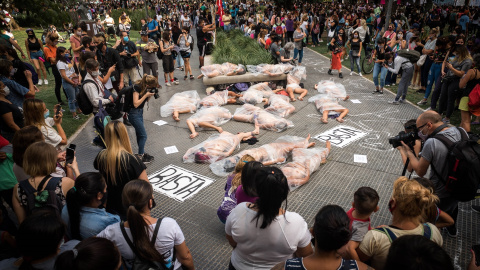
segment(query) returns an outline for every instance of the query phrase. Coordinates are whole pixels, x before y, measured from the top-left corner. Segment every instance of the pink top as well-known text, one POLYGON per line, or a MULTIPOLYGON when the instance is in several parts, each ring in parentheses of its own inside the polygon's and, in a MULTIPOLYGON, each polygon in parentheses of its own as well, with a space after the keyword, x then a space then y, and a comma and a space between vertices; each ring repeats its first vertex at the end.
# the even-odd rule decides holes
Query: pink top
POLYGON ((247 195, 244 191, 242 187, 242 185, 241 185, 237 188, 235 196, 237 200, 237 205, 243 202, 246 202, 255 203, 258 197, 251 197, 247 195))
MULTIPOLYGON (((71 44, 75 43, 75 48, 77 48, 81 46, 80 38, 74 35, 73 34, 70 38, 70 42, 71 44)), ((75 52, 74 53, 72 49, 73 55, 75 58, 75 62, 77 62, 79 61, 80 53, 79 51, 75 52)))

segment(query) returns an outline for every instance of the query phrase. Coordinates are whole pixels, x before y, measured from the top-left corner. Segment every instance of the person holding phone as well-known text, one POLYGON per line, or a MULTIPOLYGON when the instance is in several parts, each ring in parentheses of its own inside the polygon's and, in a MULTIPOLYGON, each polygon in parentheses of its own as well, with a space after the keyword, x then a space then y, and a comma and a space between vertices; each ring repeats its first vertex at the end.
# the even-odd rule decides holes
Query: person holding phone
POLYGON ((188 77, 189 72, 190 74, 190 80, 191 80, 195 79, 192 73, 192 72, 190 64, 190 57, 192 52, 191 49, 190 45, 193 41, 193 37, 189 34, 190 28, 188 27, 183 27, 182 32, 178 40, 178 42, 180 49, 180 54, 184 61, 185 73, 184 79, 185 81, 188 77))
POLYGON ((76 96, 78 93, 79 79, 79 75, 76 73, 73 61, 69 58, 71 57, 64 47, 58 47, 56 56, 57 68, 61 74, 63 87, 67 95, 68 101, 68 105, 69 109, 73 116, 73 119, 78 120, 81 118, 77 114, 78 105, 76 101, 76 96))
POLYGON ((171 86, 173 83, 178 84, 180 83, 178 81, 174 81, 174 61, 173 57, 172 52, 174 48, 174 44, 171 40, 171 34, 169 31, 165 31, 162 36, 162 39, 159 44, 161 52, 163 53, 162 62, 164 72, 165 82, 166 86, 171 86))

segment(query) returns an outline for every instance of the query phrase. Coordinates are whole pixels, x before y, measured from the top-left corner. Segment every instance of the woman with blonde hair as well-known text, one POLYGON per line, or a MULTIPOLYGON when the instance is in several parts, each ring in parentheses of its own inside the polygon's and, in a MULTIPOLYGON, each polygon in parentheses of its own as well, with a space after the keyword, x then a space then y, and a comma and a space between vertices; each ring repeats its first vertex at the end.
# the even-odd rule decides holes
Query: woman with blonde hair
MULTIPOLYGON (((26 174, 30 176, 28 179, 23 179, 13 188, 13 197, 12 202, 15 213, 20 224, 31 213, 33 209, 44 203, 44 209, 48 207, 48 197, 49 191, 53 191, 58 198, 62 205, 56 205, 59 214, 66 201, 66 194, 74 185, 74 180, 67 177, 52 177, 51 174, 56 172, 58 154, 56 149, 51 145, 45 142, 36 142, 29 146, 25 152, 23 159, 23 168, 26 174), (40 196, 35 196, 35 202, 33 206, 29 201, 27 195, 36 193, 40 196), (47 195, 47 201, 41 198, 47 195)), ((76 157, 70 166, 76 166, 76 157)))
POLYGON ((130 109, 128 116, 128 118, 133 127, 134 127, 137 139, 138 149, 138 157, 146 164, 147 164, 154 160, 154 157, 148 154, 144 151, 146 140, 147 142, 147 134, 144 126, 143 119, 143 110, 145 103, 149 101, 152 96, 155 96, 156 92, 158 96, 158 79, 151 75, 144 74, 143 78, 135 83, 134 87, 133 96, 133 108, 130 109))
POLYGON ((434 206, 439 200, 432 190, 424 187, 418 182, 402 176, 397 179, 394 183, 393 192, 388 204, 388 208, 392 215, 392 221, 390 225, 384 226, 368 231, 357 250, 359 256, 362 261, 366 261, 371 260, 371 266, 378 270, 383 270, 391 243, 396 239, 404 235, 423 235, 441 246, 443 242, 442 235, 436 226, 430 223, 422 223, 424 216, 424 210, 434 206))
POLYGON ((260 46, 265 49, 266 47, 266 41, 265 37, 267 33, 267 30, 266 29, 262 29, 259 34, 258 37, 257 41, 260 46))
POLYGON ((37 127, 42 133, 44 137, 46 142, 56 147, 67 144, 67 138, 65 133, 62 127, 62 120, 63 114, 58 104, 54 106, 54 113, 52 114, 53 118, 50 115, 50 111, 46 107, 45 103, 41 100, 37 99, 26 99, 23 104, 23 108, 24 116, 25 126, 32 125, 37 127), (52 127, 55 126, 56 130, 52 127))
POLYGON ((231 211, 237 206, 237 202, 235 194, 236 194, 236 190, 241 184, 242 170, 248 162, 256 161, 253 157, 247 154, 247 155, 242 156, 242 158, 238 161, 232 174, 228 176, 227 181, 225 187, 225 194, 222 202, 220 206, 217 211, 217 214, 221 222, 225 224, 227 218, 231 211))
POLYGON ((122 122, 114 121, 107 124, 105 128, 105 142, 107 148, 101 151, 97 156, 94 162, 94 168, 98 170, 102 175, 107 183, 108 201, 105 209, 112 214, 118 214, 124 220, 127 212, 121 203, 121 197, 124 186, 130 181, 136 179, 140 179, 148 181, 146 170, 146 166, 142 162, 137 156, 133 155, 127 129, 122 122))
POLYGON ((365 48, 365 45, 370 41, 367 39, 367 34, 370 39, 370 32, 365 19, 360 19, 360 26, 356 28, 353 32, 358 32, 360 38, 362 42, 363 47, 365 48))

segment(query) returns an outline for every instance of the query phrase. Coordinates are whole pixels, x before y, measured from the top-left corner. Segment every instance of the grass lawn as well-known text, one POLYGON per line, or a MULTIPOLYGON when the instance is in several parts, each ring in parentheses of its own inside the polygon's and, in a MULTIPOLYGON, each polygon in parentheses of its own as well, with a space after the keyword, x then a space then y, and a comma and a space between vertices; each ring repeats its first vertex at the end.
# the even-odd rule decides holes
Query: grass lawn
MULTIPOLYGON (((81 118, 80 120, 74 120, 71 114, 68 109, 68 101, 65 95, 62 90, 62 99, 65 104, 62 108, 65 110, 63 119, 62 126, 66 133, 67 138, 74 134, 80 126, 84 124, 89 117, 85 115, 79 114, 81 118)), ((47 77, 49 84, 45 85, 37 86, 40 92, 36 93, 36 98, 43 100, 50 111, 52 116, 54 104, 57 104, 57 99, 56 99, 54 90, 55 86, 55 82, 54 77, 52 73, 48 74, 47 70, 47 77)), ((26 53, 25 45, 24 41, 28 37, 25 31, 26 27, 21 30, 17 30, 12 32, 15 38, 22 49, 26 53)), ((133 29, 130 33, 131 40, 135 42, 140 39, 139 31, 133 31, 133 29)), ((34 28, 35 34, 40 40, 42 33, 42 29, 34 28)), ((62 46, 68 49, 71 47, 70 43, 67 39, 67 43, 59 43, 58 46, 62 46)), ((110 40, 109 43, 113 45, 115 42, 115 40, 110 40)), ((60 32, 60 36, 64 36, 66 32, 60 32)), ((28 59, 23 59, 21 60, 28 61, 28 59)), ((20 52, 16 51, 19 55, 20 57, 20 52)), ((39 76, 40 79, 40 73, 39 76)))
MULTIPOLYGON (((407 99, 414 104, 418 102, 423 99, 424 95, 423 93, 417 93, 415 89, 408 88, 407 99)), ((312 47, 308 45, 309 48, 331 59, 331 54, 328 50, 326 43, 326 39, 324 39, 324 42, 319 45, 320 46, 312 47)), ((459 126, 461 121, 460 110, 455 110, 450 120, 452 125, 459 126)), ((480 133, 480 125, 471 125, 471 132, 476 133, 480 133)), ((397 86, 400 79, 397 79, 397 85, 384 88, 396 93, 397 93, 397 86)), ((345 68, 350 69, 350 63, 349 59, 345 60, 342 63, 345 68)), ((365 78, 369 79, 369 80, 373 81, 373 77, 372 73, 368 74, 363 74, 365 78)), ((427 109, 430 105, 430 98, 429 101, 426 105, 417 105, 423 109, 427 109)), ((349 72, 344 74, 344 78, 349 76, 349 72)), ((364 50, 362 50, 362 59, 363 61, 364 55, 364 50)), ((374 87, 370 90, 374 91, 374 87)))

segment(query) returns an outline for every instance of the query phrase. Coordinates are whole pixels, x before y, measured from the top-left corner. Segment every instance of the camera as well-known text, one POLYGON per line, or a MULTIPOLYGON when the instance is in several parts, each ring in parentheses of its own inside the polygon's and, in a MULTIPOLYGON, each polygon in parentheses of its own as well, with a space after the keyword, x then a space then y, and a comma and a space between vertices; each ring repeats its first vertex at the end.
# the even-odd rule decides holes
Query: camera
POLYGON ((414 143, 415 145, 415 140, 420 139, 417 131, 413 131, 409 132, 401 131, 397 136, 389 138, 389 143, 395 148, 402 145, 401 143, 402 141, 406 144, 413 147, 414 143))
POLYGON ((154 93, 154 98, 157 99, 159 98, 159 90, 157 88, 153 88, 149 90, 150 93, 154 93))

